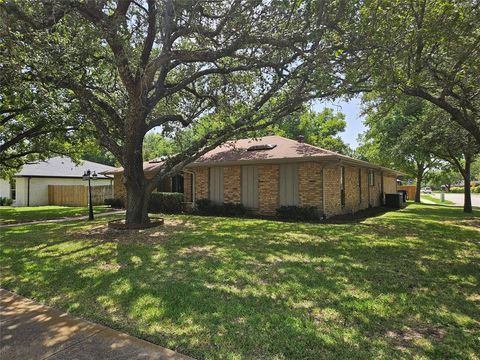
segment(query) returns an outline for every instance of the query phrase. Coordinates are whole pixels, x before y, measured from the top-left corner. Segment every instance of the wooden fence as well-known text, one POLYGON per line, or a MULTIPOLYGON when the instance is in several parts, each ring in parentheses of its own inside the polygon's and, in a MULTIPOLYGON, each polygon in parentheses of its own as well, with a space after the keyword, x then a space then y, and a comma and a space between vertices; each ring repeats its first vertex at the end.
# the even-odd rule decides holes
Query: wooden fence
POLYGON ((397 187, 397 190, 405 190, 407 191, 407 195, 409 200, 414 200, 416 191, 416 185, 403 185, 397 187))
MULTIPOLYGON (((48 185, 48 199, 49 205, 72 206, 88 206, 88 186, 80 185, 48 185)), ((105 199, 113 197, 113 187, 110 185, 102 185, 100 186, 92 186, 92 201, 93 205, 103 205, 105 199)))

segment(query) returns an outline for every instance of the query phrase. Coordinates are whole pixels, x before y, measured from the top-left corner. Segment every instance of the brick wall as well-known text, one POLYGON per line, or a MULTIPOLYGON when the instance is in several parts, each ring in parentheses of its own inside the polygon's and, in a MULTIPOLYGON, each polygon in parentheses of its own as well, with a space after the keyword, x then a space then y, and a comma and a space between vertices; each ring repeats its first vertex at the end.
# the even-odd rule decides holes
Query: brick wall
POLYGON ((258 195, 259 213, 265 215, 274 215, 278 207, 279 199, 279 166, 275 164, 267 164, 263 165, 258 165, 258 183, 259 181, 258 195))
POLYGON ((342 210, 343 213, 350 213, 355 212, 361 209, 362 204, 360 204, 360 196, 358 174, 359 168, 351 166, 345 166, 345 205, 342 210))
POLYGON ((324 184, 324 206, 325 206, 324 210, 326 217, 341 213, 342 211, 340 195, 340 166, 336 165, 328 165, 323 169, 324 175, 323 174, 324 184))
MULTIPOLYGON (((325 213, 327 217, 339 214, 345 214, 359 211, 370 206, 375 207, 381 205, 381 172, 377 171, 374 172, 374 186, 368 186, 368 168, 361 168, 361 202, 360 199, 359 182, 358 180, 359 168, 352 166, 345 166, 345 206, 341 206, 340 192, 341 188, 340 178, 341 174, 340 165, 327 165, 324 170, 324 175, 325 213)), ((396 178, 384 176, 384 192, 396 192, 396 178)))
POLYGON ((369 202, 372 207, 376 207, 381 205, 380 192, 381 194, 381 173, 378 171, 374 171, 374 184, 373 186, 369 186, 370 196, 370 202, 369 202))
POLYGON ((368 169, 364 168, 361 168, 361 178, 362 176, 361 184, 362 192, 361 197, 362 199, 359 208, 362 209, 368 208, 369 204, 369 198, 368 177, 368 169))
POLYGON ((126 198, 126 190, 125 186, 123 182, 123 174, 114 174, 114 189, 113 194, 114 192, 114 198, 120 198, 124 200, 125 202, 126 198))
POLYGON ((241 166, 225 166, 224 169, 224 203, 241 203, 241 166))
POLYGON ((184 202, 192 202, 193 198, 192 197, 192 174, 190 173, 183 173, 184 181, 184 202))
POLYGON ((195 171, 195 197, 197 200, 200 199, 208 199, 209 195, 209 171, 207 167, 198 167, 200 168, 195 168, 194 173, 195 171))
POLYGON ((323 207, 322 198, 323 200, 322 181, 322 164, 317 162, 305 162, 303 163, 299 163, 298 171, 299 191, 299 206, 316 206, 321 212, 323 207))
POLYGON ((395 177, 385 176, 384 179, 384 192, 387 193, 396 193, 397 191, 397 182, 395 177))

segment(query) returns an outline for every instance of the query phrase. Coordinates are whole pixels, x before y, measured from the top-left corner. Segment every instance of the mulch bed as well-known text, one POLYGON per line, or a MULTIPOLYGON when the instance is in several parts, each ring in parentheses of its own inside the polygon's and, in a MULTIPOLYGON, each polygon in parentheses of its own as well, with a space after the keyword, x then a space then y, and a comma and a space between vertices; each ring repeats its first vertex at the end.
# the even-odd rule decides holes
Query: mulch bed
POLYGON ((164 219, 162 218, 153 218, 150 222, 141 224, 127 224, 125 220, 123 219, 117 220, 113 220, 108 222, 108 227, 113 229, 120 230, 136 230, 147 229, 160 226, 164 224, 164 219))

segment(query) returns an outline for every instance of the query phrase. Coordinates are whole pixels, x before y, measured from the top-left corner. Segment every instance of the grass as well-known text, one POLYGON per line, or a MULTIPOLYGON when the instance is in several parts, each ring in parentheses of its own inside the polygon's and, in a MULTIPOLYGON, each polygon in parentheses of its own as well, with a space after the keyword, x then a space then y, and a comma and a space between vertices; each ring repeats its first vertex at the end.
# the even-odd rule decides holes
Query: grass
POLYGON ((105 219, 98 219, 92 224, 85 221, 21 226, 5 229, 0 241, 1 286, 36 300, 195 357, 211 359, 365 359, 426 358, 477 359, 480 349, 480 227, 479 211, 467 216, 455 207, 410 204, 406 209, 390 212, 358 223, 342 224, 313 224, 287 223, 264 220, 184 216, 167 216, 165 228, 123 233, 105 229, 105 219))
POLYGON ((424 199, 432 202, 436 204, 451 205, 455 204, 454 203, 454 202, 445 199, 443 202, 440 199, 430 195, 425 194, 422 194, 420 199, 424 199))
MULTIPOLYGON (((5 224, 10 224, 35 221, 40 220, 45 220, 88 215, 88 208, 84 207, 47 206, 22 207, 2 206, 0 208, 0 225, 5 224)), ((94 206, 94 213, 106 212, 112 209, 108 206, 94 206)))

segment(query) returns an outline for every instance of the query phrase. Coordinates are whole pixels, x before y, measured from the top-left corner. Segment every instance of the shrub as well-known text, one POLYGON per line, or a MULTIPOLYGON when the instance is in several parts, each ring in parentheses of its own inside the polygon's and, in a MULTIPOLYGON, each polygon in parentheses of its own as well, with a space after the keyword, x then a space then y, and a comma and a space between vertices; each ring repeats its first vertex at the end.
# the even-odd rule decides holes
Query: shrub
POLYGON ((462 187, 450 187, 450 192, 453 193, 462 193, 464 192, 464 188, 462 187))
POLYGON ((11 198, 4 197, 0 197, 0 206, 8 206, 12 205, 13 201, 11 198))
POLYGON ((123 199, 119 198, 107 198, 104 200, 104 204, 107 205, 111 206, 113 208, 124 208, 124 203, 123 199))
POLYGON ((243 204, 231 203, 225 203, 222 205, 220 205, 221 211, 223 216, 244 216, 246 213, 246 209, 243 204))
POLYGON ((277 217, 282 220, 305 221, 312 221, 319 220, 321 216, 319 211, 317 207, 313 206, 307 206, 303 207, 299 206, 280 206, 276 211, 277 217))
POLYGON ((246 214, 246 208, 241 204, 229 203, 217 204, 208 199, 200 199, 196 201, 196 210, 198 214, 205 215, 228 216, 242 216, 246 214))
POLYGON ((195 202, 196 210, 199 214, 206 215, 213 215, 217 213, 218 211, 219 210, 215 208, 219 205, 214 204, 211 200, 207 199, 200 199, 195 202))
POLYGON ((151 194, 149 206, 149 211, 157 213, 168 213, 173 214, 178 213, 182 213, 184 209, 184 195, 181 193, 157 192, 151 194))

